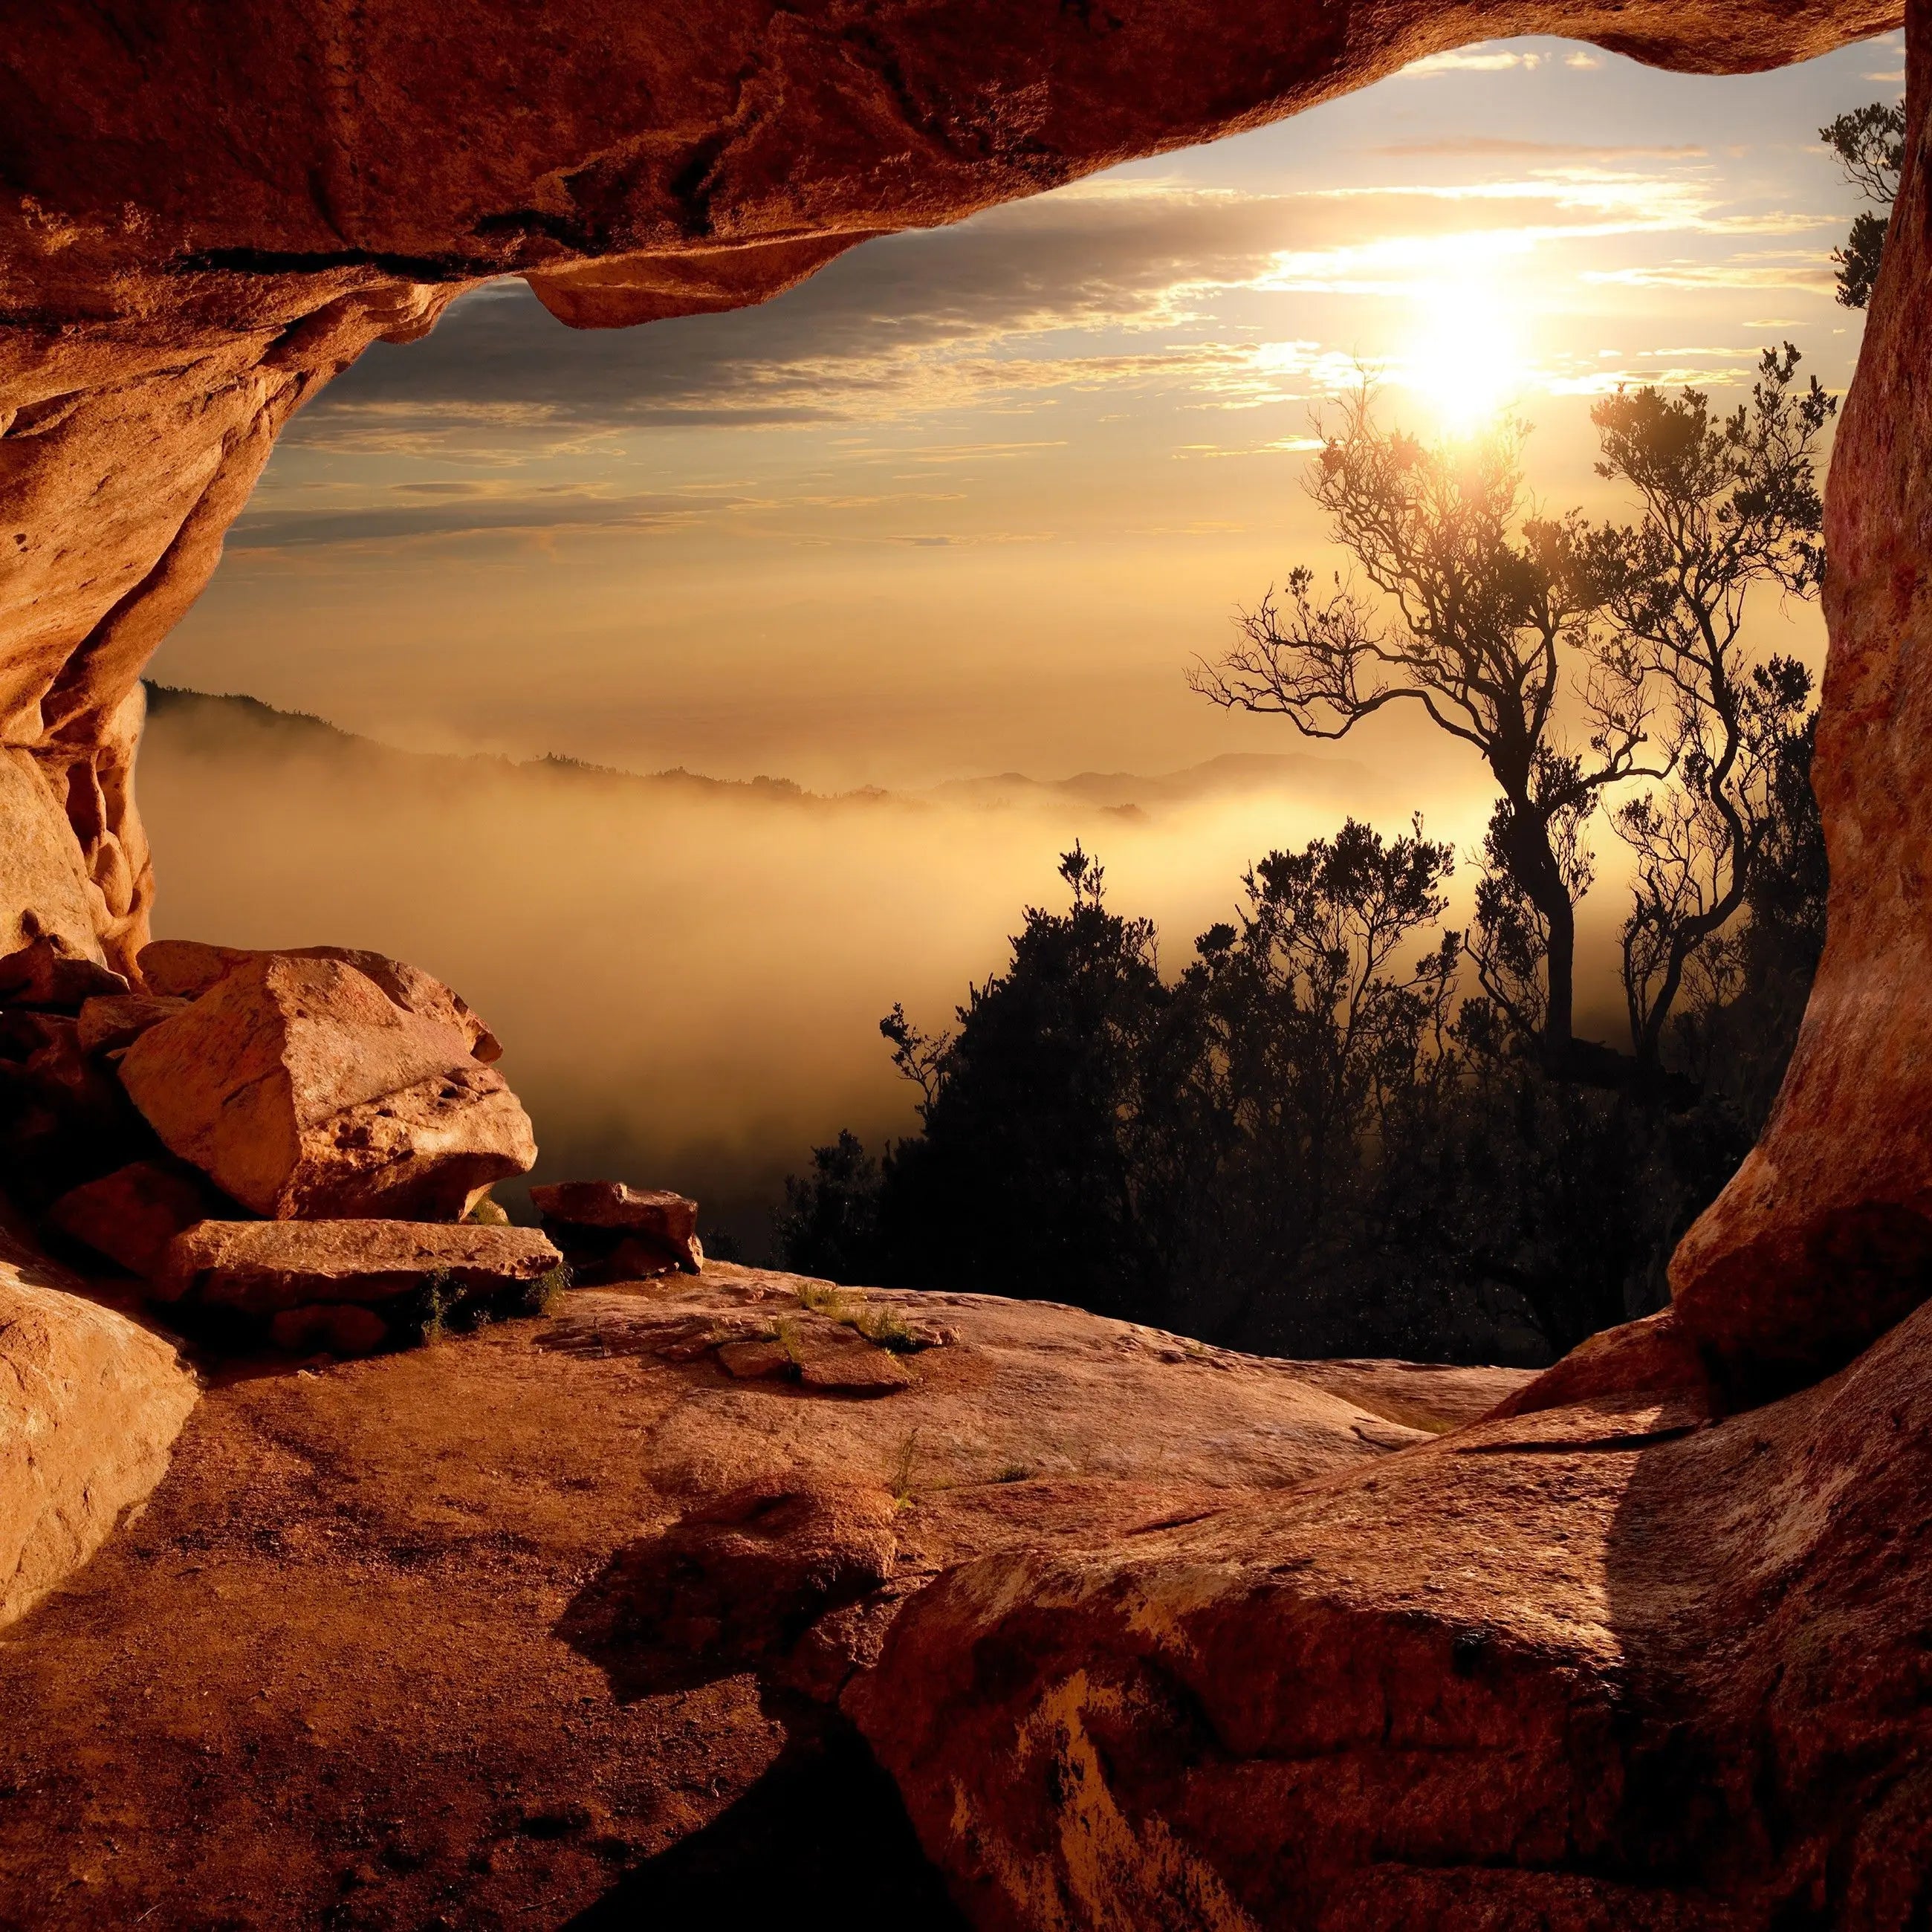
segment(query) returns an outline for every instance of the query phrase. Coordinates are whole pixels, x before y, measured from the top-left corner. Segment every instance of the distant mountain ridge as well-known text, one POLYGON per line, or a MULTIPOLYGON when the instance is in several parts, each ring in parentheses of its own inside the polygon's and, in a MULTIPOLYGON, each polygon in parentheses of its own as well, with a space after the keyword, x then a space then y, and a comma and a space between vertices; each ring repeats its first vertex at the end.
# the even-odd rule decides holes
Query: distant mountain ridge
POLYGON ((248 694, 208 693, 149 682, 146 686, 150 728, 201 735, 225 749, 279 756, 299 751, 346 758, 366 767, 401 766, 412 772, 536 773, 568 780, 804 806, 956 806, 995 811, 1074 802, 1126 818, 1216 798, 1283 791, 1324 800, 1366 800, 1382 788, 1362 764, 1304 754, 1228 752, 1182 770, 1152 775, 1089 771, 1051 781, 1016 772, 952 780, 917 790, 897 791, 870 786, 840 793, 812 793, 790 778, 760 776, 746 781, 712 778, 677 766, 646 774, 553 753, 520 760, 501 754, 410 752, 346 730, 314 714, 281 710, 248 694))
POLYGON ((949 781, 919 794, 922 796, 982 806, 1006 806, 1063 796, 1114 811, 1139 806, 1194 802, 1208 796, 1292 788, 1306 793, 1359 793, 1373 784, 1370 774, 1359 764, 1304 754, 1229 752, 1177 771, 1157 775, 1087 772, 1061 780, 1040 780, 1018 772, 949 781))

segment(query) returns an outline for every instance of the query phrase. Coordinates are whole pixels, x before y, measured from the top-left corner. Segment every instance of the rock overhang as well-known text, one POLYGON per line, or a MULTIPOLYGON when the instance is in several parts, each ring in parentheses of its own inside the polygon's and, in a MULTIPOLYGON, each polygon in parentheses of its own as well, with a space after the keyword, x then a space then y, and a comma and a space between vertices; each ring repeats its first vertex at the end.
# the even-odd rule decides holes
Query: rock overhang
POLYGON ((708 0, 682 7, 580 0, 538 20, 512 0, 485 0, 453 13, 400 0, 375 8, 314 0, 266 12, 227 0, 166 7, 112 0, 101 7, 44 7, 14 25, 0 58, 0 285, 9 316, 101 320, 138 292, 154 311, 218 307, 221 292, 292 276, 448 283, 620 256, 687 258, 692 308, 715 305, 718 284, 768 292, 803 271, 814 245, 950 219, 1119 160, 1250 127, 1370 82, 1426 54, 1507 34, 1560 34, 1660 65, 1712 74, 1754 71, 1805 58, 1900 24, 1897 0, 1818 0, 1818 4, 1228 4, 1226 0, 951 0, 776 6, 768 0, 708 0))

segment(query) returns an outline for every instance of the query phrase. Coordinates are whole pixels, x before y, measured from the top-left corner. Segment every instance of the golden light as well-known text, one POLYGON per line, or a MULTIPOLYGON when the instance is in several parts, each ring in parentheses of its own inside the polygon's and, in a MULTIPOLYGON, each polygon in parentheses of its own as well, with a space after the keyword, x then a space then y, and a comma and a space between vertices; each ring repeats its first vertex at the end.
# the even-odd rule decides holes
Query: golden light
POLYGON ((1521 331, 1504 287, 1473 275, 1428 284, 1418 292, 1417 326, 1394 373, 1398 381, 1426 400, 1444 428, 1455 434, 1468 434, 1485 425, 1516 398, 1523 385, 1524 371, 1521 331))

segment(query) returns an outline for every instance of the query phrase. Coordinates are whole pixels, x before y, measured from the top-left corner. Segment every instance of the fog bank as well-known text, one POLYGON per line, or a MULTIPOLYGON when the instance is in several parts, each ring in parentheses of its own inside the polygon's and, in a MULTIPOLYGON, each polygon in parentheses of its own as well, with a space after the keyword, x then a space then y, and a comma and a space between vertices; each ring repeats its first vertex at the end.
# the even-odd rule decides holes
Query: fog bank
MULTIPOLYGON (((1486 800, 1407 798, 1345 757, 1313 753, 1222 760, 1178 775, 1096 775, 1054 784, 1011 774, 925 793, 816 796, 787 786, 601 772, 580 766, 404 753, 250 703, 160 694, 154 704, 138 780, 160 874, 156 934, 260 946, 332 941, 376 948, 434 971, 477 1006, 506 1044, 503 1070, 533 1115, 542 1153, 533 1180, 610 1176, 696 1195, 707 1228, 728 1230, 753 1257, 764 1253, 783 1177, 843 1125, 876 1142, 914 1126, 909 1090, 892 1075, 876 1022, 896 1000, 929 1028, 946 1024, 969 982, 1000 968, 1024 904, 1060 901, 1056 856, 1078 838, 1105 862, 1113 903, 1158 922, 1167 972, 1185 964, 1196 934, 1233 912, 1246 866, 1266 851, 1332 831, 1349 812, 1394 832, 1420 806, 1430 832, 1466 853, 1479 838, 1486 800)), ((1588 949, 1602 963, 1622 895, 1606 879, 1593 897, 1588 949)), ((1610 985, 1598 974, 1594 1004, 1605 1006, 1610 985)))

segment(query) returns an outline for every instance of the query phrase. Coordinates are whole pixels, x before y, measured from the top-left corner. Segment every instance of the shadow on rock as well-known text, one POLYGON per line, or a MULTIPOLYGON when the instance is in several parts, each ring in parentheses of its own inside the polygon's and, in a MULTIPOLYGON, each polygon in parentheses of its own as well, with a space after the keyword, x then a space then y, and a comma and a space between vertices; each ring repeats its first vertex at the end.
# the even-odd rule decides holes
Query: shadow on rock
POLYGON ((808 1712, 776 1760, 742 1798, 706 1826, 630 1873, 608 1895, 568 1922, 566 1932, 616 1932, 663 1926, 782 1924, 800 1932, 967 1932, 936 1870, 925 1859, 895 1786, 850 1728, 836 1719, 814 1724, 808 1712))
POLYGON ((668 1530, 625 1547, 571 1602, 557 1628, 562 1639, 604 1670, 620 1703, 694 1688, 751 1669, 790 1680, 826 1674, 826 1684, 796 1684, 824 1702, 836 1696, 843 1671, 813 1669, 818 1645, 805 1641, 822 1625, 862 1640, 866 1605, 890 1585, 897 1552, 895 1499, 880 1487, 830 1483, 792 1475, 757 1480, 688 1514, 668 1530))

